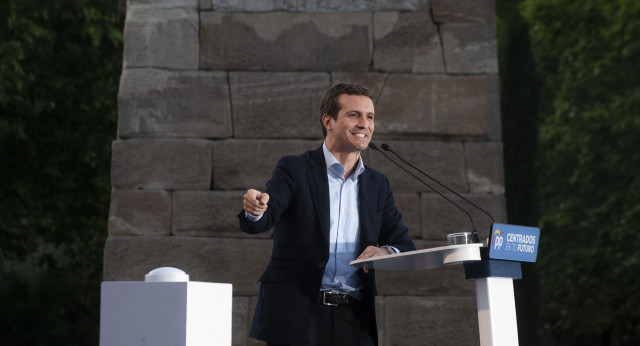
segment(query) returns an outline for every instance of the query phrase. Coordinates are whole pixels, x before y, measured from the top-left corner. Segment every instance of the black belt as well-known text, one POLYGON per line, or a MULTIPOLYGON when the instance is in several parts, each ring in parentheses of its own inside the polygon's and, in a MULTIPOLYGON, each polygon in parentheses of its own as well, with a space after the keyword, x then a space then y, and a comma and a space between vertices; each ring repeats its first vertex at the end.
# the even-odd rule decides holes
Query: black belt
POLYGON ((319 292, 318 297, 318 303, 329 306, 343 306, 352 307, 361 304, 359 300, 355 298, 345 294, 330 292, 322 291, 324 292, 319 292))

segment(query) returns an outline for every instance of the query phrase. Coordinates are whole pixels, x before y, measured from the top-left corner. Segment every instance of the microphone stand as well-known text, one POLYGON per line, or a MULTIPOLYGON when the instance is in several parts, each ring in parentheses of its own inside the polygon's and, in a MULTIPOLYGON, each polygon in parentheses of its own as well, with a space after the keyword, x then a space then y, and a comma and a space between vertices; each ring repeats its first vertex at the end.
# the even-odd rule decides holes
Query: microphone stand
POLYGON ((407 173, 426 186, 443 198, 466 214, 470 221, 472 225, 473 229, 474 241, 479 243, 478 232, 476 226, 470 214, 463 208, 457 204, 440 192, 411 172, 404 167, 399 164, 382 151, 372 142, 370 142, 369 146, 372 150, 380 152, 386 158, 407 173))
POLYGON ((412 168, 420 173, 458 197, 468 203, 488 216, 492 221, 492 223, 495 223, 495 220, 492 215, 472 202, 467 199, 425 172, 416 167, 404 159, 398 154, 394 151, 391 148, 387 143, 383 143, 381 146, 383 150, 391 152, 403 162, 412 168))

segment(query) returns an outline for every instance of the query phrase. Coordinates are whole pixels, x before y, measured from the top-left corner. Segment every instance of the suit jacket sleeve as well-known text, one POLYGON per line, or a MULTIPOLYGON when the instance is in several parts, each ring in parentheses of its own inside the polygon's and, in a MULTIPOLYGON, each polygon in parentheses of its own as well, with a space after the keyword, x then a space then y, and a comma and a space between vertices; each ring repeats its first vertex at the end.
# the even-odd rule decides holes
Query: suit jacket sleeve
POLYGON ((286 209, 290 202, 295 191, 293 162, 287 157, 283 157, 277 163, 271 178, 267 183, 265 192, 269 195, 268 207, 260 220, 252 222, 245 217, 244 210, 238 214, 241 230, 247 233, 254 234, 267 231, 273 227, 278 221, 282 213, 286 209))

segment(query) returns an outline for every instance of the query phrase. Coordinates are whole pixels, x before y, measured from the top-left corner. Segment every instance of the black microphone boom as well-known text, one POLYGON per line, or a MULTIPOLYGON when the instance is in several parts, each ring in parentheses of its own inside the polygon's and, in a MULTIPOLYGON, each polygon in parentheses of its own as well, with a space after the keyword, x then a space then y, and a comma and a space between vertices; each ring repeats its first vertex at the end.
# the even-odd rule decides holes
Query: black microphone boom
MULTIPOLYGON (((407 173, 426 186, 443 198, 459 209, 466 214, 470 221, 472 225, 473 229, 473 233, 479 243, 478 232, 472 217, 466 210, 457 204, 440 192, 411 172, 391 158, 382 151, 372 142, 369 143, 369 148, 379 152, 386 158, 407 173)), ((387 144, 382 144, 383 148, 387 144)))
POLYGON ((384 143, 381 146, 383 150, 391 152, 403 162, 431 180, 463 200, 469 204, 485 214, 491 219, 494 224, 495 220, 492 215, 485 210, 481 208, 475 204, 459 194, 447 186, 413 165, 404 159, 398 154, 394 151, 391 148, 388 144, 384 143))

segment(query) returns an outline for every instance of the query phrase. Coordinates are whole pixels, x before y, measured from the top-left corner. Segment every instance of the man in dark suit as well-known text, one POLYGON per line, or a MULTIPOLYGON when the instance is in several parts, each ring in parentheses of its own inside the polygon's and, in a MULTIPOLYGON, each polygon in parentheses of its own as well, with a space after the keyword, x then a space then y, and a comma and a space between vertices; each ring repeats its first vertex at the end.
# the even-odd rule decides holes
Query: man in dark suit
POLYGON ((321 147, 298 156, 288 156, 279 160, 264 193, 253 189, 248 190, 243 199, 244 210, 238 215, 242 231, 253 234, 266 231, 274 227, 272 256, 266 270, 260 278, 260 290, 250 336, 267 342, 267 345, 378 345, 375 313, 375 284, 374 271, 349 267, 349 261, 415 249, 395 203, 388 180, 384 175, 364 165, 360 153, 367 148, 374 130, 374 105, 368 90, 356 84, 338 84, 327 90, 321 102, 322 126, 325 142, 321 147))

